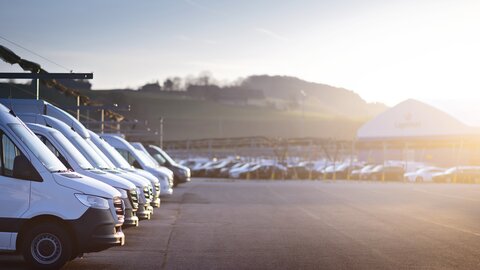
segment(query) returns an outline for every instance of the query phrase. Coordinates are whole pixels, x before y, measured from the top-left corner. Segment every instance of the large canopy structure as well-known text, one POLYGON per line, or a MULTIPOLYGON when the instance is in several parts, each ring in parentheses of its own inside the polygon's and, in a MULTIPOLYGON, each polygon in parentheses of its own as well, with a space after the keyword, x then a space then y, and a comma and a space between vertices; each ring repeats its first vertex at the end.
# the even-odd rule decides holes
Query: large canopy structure
POLYGON ((471 164, 480 165, 480 129, 469 126, 446 113, 434 107, 416 100, 410 99, 404 101, 384 112, 362 126, 357 132, 356 148, 360 159, 374 163, 380 163, 390 160, 399 160, 407 162, 413 161, 445 166, 466 165, 471 164))
POLYGON ((416 100, 410 99, 400 103, 392 108, 379 115, 365 124, 357 131, 357 140, 383 140, 396 139, 419 138, 424 138, 428 139, 440 137, 448 137, 467 136, 479 134, 476 129, 466 125, 460 121, 446 113, 434 107, 416 100))

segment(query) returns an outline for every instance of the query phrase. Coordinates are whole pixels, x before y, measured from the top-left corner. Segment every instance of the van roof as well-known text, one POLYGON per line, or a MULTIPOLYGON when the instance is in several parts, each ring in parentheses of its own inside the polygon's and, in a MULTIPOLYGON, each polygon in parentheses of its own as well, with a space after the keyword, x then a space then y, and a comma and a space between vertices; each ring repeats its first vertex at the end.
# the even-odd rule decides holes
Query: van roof
POLYGON ((44 100, 28 99, 0 99, 0 103, 1 103, 11 109, 17 114, 31 113, 43 115, 47 115, 55 118, 63 122, 68 125, 81 136, 84 138, 89 138, 88 129, 79 121, 69 113, 55 106, 44 100))

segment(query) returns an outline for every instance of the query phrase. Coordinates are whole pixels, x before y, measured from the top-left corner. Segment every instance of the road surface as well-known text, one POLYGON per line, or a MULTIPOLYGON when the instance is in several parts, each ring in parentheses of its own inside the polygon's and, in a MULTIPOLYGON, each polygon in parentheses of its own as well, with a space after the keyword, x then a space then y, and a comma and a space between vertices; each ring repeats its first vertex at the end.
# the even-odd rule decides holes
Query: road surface
MULTIPOLYGON (((175 189, 173 197, 163 200, 161 208, 157 209, 152 220, 141 222, 140 227, 125 230, 127 245, 98 253, 87 254, 81 259, 77 259, 68 264, 64 269, 293 269, 480 269, 480 185, 426 184, 332 181, 263 181, 195 179, 191 182, 175 189)), ((27 269, 20 257, 10 256, 0 256, 0 269, 27 269)))

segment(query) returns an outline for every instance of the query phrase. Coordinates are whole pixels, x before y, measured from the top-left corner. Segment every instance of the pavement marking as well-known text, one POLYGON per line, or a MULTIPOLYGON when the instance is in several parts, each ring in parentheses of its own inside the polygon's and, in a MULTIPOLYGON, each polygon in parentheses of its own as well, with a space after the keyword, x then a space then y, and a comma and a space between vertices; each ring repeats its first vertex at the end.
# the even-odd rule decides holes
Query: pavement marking
MULTIPOLYGON (((438 226, 452 230, 480 237, 480 233, 470 230, 466 229, 456 226, 438 222, 431 220, 410 215, 407 215, 403 213, 399 213, 399 214, 412 219, 420 221, 438 226)), ((453 199, 459 199, 469 201, 480 202, 479 200, 452 195, 443 194, 443 193, 434 192, 418 188, 412 188, 413 191, 421 192, 425 193, 453 199)), ((341 199, 348 201, 348 199, 342 197, 336 194, 331 193, 321 189, 317 187, 314 187, 318 190, 327 194, 329 194, 341 199)), ((373 193, 385 195, 385 193, 377 190, 365 190, 373 193)))
POLYGON ((466 229, 451 225, 438 222, 430 220, 424 218, 418 217, 408 216, 411 218, 428 223, 439 226, 445 228, 450 229, 455 231, 473 235, 479 237, 480 237, 480 233, 466 229))
POLYGON ((414 188, 411 190, 418 192, 420 192, 433 195, 449 198, 454 199, 466 200, 467 201, 480 202, 480 200, 471 198, 458 196, 445 194, 438 192, 431 191, 419 188, 414 188))
MULTIPOLYGON (((326 226, 332 229, 345 237, 350 239, 356 242, 360 245, 365 247, 367 249, 373 254, 389 262, 394 266, 399 266, 399 262, 392 259, 391 256, 386 255, 378 249, 372 247, 368 244, 361 240, 351 235, 345 231, 338 228, 334 225, 328 222, 327 221, 311 211, 305 208, 300 206, 296 206, 297 209, 302 212, 309 217, 320 222, 326 226)), ((273 194, 282 200, 287 201, 286 197, 274 190, 269 186, 266 188, 273 194)), ((330 194, 330 193, 320 190, 323 192, 330 194)), ((318 186, 314 188, 319 189, 318 186)))

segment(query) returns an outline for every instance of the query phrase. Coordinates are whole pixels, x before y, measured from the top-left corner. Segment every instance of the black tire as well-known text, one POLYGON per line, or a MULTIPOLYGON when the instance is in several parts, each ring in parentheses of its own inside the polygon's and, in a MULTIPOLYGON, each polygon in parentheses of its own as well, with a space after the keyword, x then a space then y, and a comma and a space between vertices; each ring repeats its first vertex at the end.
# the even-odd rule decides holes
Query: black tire
POLYGON ((65 265, 72 257, 72 242, 66 230, 56 223, 41 223, 36 225, 32 228, 25 232, 22 243, 22 249, 23 257, 30 266, 35 269, 59 269, 65 265))

